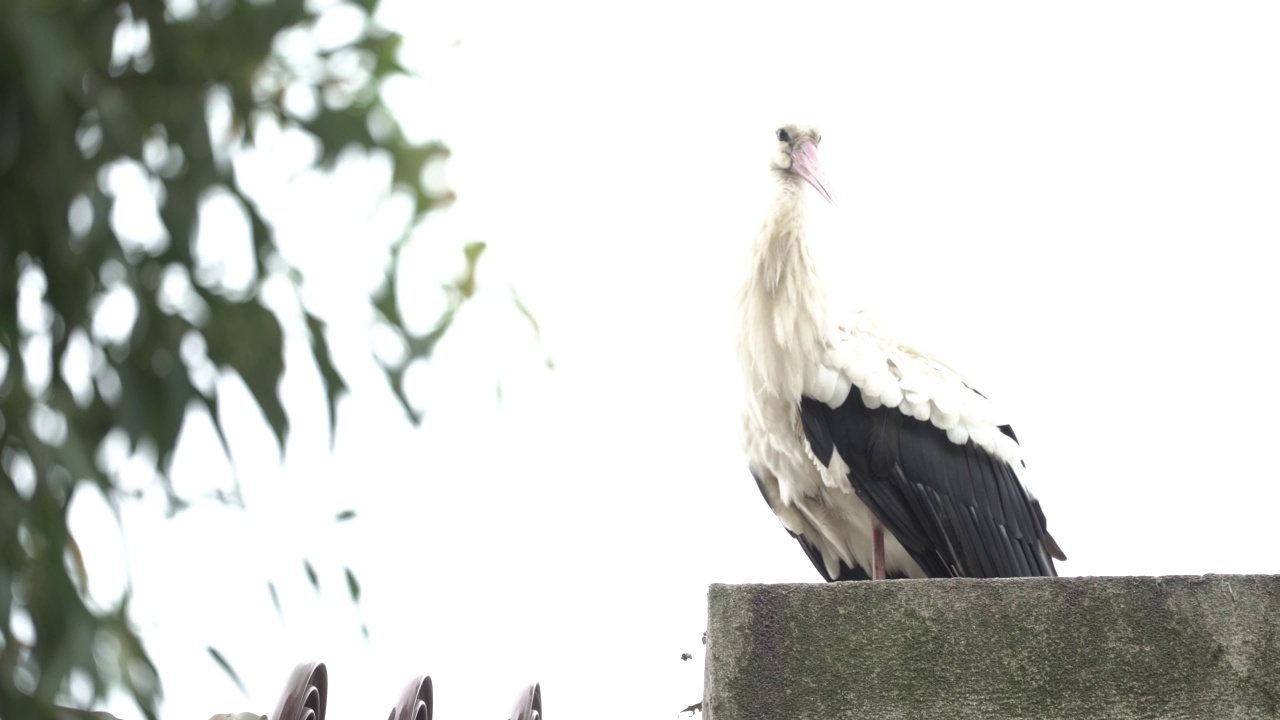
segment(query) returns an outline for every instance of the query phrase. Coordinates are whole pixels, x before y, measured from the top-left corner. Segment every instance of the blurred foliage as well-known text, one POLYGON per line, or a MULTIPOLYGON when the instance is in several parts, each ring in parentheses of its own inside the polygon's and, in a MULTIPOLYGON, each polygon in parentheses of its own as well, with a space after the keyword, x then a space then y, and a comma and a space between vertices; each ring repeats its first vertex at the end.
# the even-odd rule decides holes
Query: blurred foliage
MULTIPOLYGON (((178 510, 184 504, 167 475, 187 410, 206 408, 223 443, 217 379, 224 372, 242 377, 282 450, 290 425, 279 394, 285 330, 304 327, 327 396, 331 432, 345 383, 331 359, 323 322, 298 303, 302 317, 283 317, 263 300, 263 286, 284 281, 298 293, 302 277, 279 254, 273 231, 230 159, 254 146, 261 127, 297 129, 315 139, 314 168, 332 170, 341 151, 354 147, 389 157, 393 168, 389 191, 411 197, 413 210, 388 259, 385 285, 370 301, 410 351, 386 368, 391 385, 412 417, 401 386, 405 366, 428 354, 472 289, 480 244, 467 247, 467 272, 455 285, 446 314, 426 337, 407 330, 394 300, 399 248, 422 215, 449 202, 447 190, 434 194, 422 181, 427 164, 446 157, 443 145, 408 143, 379 97, 383 79, 404 71, 397 63, 398 38, 370 21, 378 0, 335 2, 212 0, 5 0, 0 3, 0 626, 0 718, 51 717, 53 703, 86 707, 112 690, 125 690, 147 717, 155 717, 160 678, 129 619, 127 594, 117 607, 102 609, 87 601, 86 570, 67 524, 69 502, 78 488, 97 488, 117 510, 129 497, 121 486, 121 466, 142 462, 178 510), (232 200, 251 227, 254 273, 247 287, 230 286, 194 245, 202 204, 214 195, 232 200), (320 18, 336 12, 354 31, 341 43, 325 45, 314 31, 320 18), (130 229, 126 215, 150 207, 158 221, 153 237, 130 229)), ((348 593, 358 599, 359 585, 348 570, 348 593)), ((234 674, 225 658, 210 647, 212 657, 234 674)))

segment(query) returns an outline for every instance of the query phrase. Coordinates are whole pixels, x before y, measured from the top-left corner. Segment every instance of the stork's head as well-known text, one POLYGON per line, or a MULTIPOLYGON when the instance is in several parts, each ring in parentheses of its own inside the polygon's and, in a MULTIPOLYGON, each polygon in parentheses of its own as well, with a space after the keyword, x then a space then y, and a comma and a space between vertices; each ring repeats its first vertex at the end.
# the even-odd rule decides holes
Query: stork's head
POLYGON ((788 176, 801 178, 806 181, 831 203, 835 202, 828 188, 829 183, 819 164, 817 153, 817 146, 821 140, 821 134, 816 127, 804 125, 788 124, 776 129, 777 146, 772 158, 772 166, 775 172, 788 176))

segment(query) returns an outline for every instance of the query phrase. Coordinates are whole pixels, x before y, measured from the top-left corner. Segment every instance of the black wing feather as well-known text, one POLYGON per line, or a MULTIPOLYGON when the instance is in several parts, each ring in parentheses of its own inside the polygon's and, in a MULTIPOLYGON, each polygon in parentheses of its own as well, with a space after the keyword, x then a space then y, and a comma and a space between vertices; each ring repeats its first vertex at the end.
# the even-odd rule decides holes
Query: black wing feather
MULTIPOLYGON (((837 450, 850 468, 850 486, 930 577, 964 576, 973 577, 1056 576, 1049 552, 1050 545, 1042 515, 1007 464, 972 442, 960 445, 950 441, 945 432, 930 423, 912 418, 894 408, 867 409, 856 388, 841 407, 834 409, 823 403, 804 396, 800 408, 802 424, 815 456, 828 465, 832 452, 837 450)), ((805 548, 825 577, 819 552, 805 548)), ((1017 441, 1011 426, 1001 426, 1000 431, 1017 441)))

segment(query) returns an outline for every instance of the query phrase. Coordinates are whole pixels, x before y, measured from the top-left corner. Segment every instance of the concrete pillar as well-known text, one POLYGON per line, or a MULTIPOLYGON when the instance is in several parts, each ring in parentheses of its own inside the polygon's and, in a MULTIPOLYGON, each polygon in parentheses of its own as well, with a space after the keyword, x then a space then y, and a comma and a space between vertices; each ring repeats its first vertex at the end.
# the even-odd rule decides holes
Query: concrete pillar
POLYGON ((1021 718, 1241 720, 1280 717, 1280 576, 1212 576, 1196 577, 1121 577, 922 580, 783 585, 714 585, 710 587, 704 720, 831 720, 839 718, 985 720, 1021 718))

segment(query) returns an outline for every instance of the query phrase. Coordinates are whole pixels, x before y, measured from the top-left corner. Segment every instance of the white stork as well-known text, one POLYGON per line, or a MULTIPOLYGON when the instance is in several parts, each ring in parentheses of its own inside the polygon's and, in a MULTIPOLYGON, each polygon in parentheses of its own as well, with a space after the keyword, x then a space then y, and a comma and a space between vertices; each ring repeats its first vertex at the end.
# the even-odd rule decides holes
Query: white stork
POLYGON ((743 439, 751 471, 768 504, 827 581, 882 578, 1056 576, 1053 560, 1066 558, 1048 532, 1040 504, 1018 479, 1019 446, 1011 427, 1000 419, 987 398, 968 386, 956 372, 932 356, 901 343, 863 313, 833 316, 806 240, 806 182, 834 204, 816 152, 821 137, 816 127, 789 124, 779 129, 771 168, 778 188, 766 219, 752 246, 748 274, 739 296, 740 323, 737 346, 747 391, 743 439))

